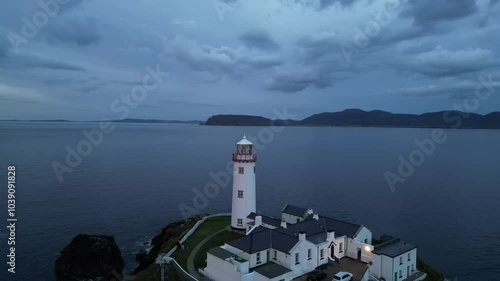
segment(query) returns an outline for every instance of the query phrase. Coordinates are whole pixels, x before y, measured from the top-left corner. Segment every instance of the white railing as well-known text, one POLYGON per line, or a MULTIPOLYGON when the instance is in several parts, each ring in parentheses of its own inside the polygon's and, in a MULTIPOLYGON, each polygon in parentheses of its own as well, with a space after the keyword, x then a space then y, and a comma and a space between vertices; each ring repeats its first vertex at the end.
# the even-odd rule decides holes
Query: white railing
MULTIPOLYGON (((171 255, 178 249, 176 244, 170 251, 163 255, 159 255, 154 263, 162 265, 167 264, 173 262, 175 267, 179 270, 181 270, 184 275, 190 279, 194 281, 199 281, 183 269, 171 255)), ((215 217, 226 216, 231 216, 231 213, 217 213, 219 214, 214 214, 203 217, 201 220, 197 221, 195 225, 179 240, 180 243, 184 243, 198 228, 198 227, 208 219, 215 217)), ((162 278, 163 281, 163 275, 162 278)))

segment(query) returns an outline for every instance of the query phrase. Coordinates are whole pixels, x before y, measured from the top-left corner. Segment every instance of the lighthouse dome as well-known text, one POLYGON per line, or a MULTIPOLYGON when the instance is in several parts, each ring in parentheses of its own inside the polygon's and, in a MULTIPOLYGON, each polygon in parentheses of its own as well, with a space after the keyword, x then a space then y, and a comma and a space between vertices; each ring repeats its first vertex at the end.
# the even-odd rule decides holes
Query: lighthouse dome
POLYGON ((241 145, 252 145, 252 143, 248 140, 247 139, 245 135, 242 140, 241 140, 236 144, 241 145))

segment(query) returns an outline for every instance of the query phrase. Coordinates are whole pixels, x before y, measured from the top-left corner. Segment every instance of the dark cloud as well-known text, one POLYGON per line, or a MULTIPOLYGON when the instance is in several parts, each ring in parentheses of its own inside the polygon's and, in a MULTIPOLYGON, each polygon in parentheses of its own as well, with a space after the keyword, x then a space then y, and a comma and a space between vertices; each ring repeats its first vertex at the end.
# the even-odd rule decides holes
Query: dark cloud
POLYGON ((10 50, 11 46, 8 40, 8 34, 7 30, 6 30, 1 27, 0 28, 0 58, 5 58, 10 50))
POLYGON ((320 72, 312 71, 294 70, 275 74, 268 85, 267 84, 267 89, 273 91, 278 91, 288 93, 294 93, 299 92, 309 87, 314 87, 322 89, 333 86, 333 80, 331 76, 319 73, 320 72))
MULTIPOLYGON (((416 87, 404 87, 397 90, 391 90, 384 93, 385 94, 395 94, 403 96, 423 98, 438 97, 453 99, 463 99, 475 96, 478 88, 482 89, 482 92, 487 91, 492 93, 500 89, 500 82, 496 82, 494 77, 486 86, 481 81, 473 81, 469 80, 465 81, 457 81, 449 85, 441 86, 431 85, 416 87)), ((489 80, 489 78, 485 76, 485 80, 489 80)), ((496 76, 500 73, 497 73, 493 76, 496 76)))
POLYGON ((419 53, 401 62, 404 67, 408 67, 408 71, 432 78, 448 77, 462 74, 478 72, 493 67, 500 66, 500 62, 495 53, 490 50, 477 48, 454 51, 438 47, 433 50, 427 52, 419 53))
POLYGON ((224 73, 237 76, 243 75, 248 70, 260 70, 273 67, 282 64, 282 59, 278 57, 270 55, 260 55, 251 53, 247 53, 241 50, 238 50, 223 46, 221 47, 215 47, 204 44, 200 44, 193 40, 188 40, 178 37, 169 43, 169 53, 178 60, 183 62, 192 69, 199 71, 203 71, 224 73))
POLYGON ((477 12, 478 8, 476 4, 475 0, 441 0, 437 1, 433 0, 420 0, 416 1, 409 1, 409 7, 403 11, 402 15, 412 17, 414 21, 414 25, 422 26, 427 25, 432 25, 440 22, 457 20, 471 15, 477 12))
POLYGON ((179 100, 175 100, 169 99, 171 100, 158 100, 155 102, 159 103, 176 106, 184 106, 188 107, 192 106, 203 107, 213 107, 217 106, 214 104, 201 102, 191 101, 179 100))
POLYGON ((490 0, 490 1, 489 5, 492 6, 493 6, 500 2, 500 0, 490 0))
POLYGON ((99 32, 98 20, 94 18, 88 17, 83 18, 78 20, 74 19, 66 19, 66 16, 64 19, 62 18, 53 24, 49 25, 45 31, 47 32, 49 41, 53 42, 55 41, 59 42, 72 43, 76 44, 80 46, 86 46, 97 43, 103 38, 99 32))
POLYGON ((240 36, 240 39, 247 47, 260 49, 265 50, 271 50, 278 49, 279 45, 275 41, 268 32, 262 29, 254 29, 246 32, 240 36))
POLYGON ((78 71, 85 71, 85 69, 81 66, 65 62, 52 60, 30 55, 31 56, 26 56, 21 58, 22 64, 27 68, 41 68, 55 70, 78 71))
POLYGON ((338 43, 336 39, 334 34, 330 33, 322 33, 324 34, 312 35, 308 35, 299 39, 297 42, 297 47, 301 48, 303 56, 305 60, 315 60, 323 57, 328 54, 334 53, 338 53, 338 43))
POLYGON ((353 4, 353 3, 358 0, 320 0, 320 10, 326 9, 327 8, 333 5, 338 2, 339 3, 343 6, 349 6, 353 4))

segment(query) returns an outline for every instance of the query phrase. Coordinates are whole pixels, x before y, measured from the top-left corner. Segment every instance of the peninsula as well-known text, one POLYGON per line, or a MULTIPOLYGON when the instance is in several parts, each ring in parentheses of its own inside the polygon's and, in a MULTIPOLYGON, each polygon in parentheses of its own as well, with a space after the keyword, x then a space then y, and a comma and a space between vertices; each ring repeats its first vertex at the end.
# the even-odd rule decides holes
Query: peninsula
POLYGON ((259 116, 241 115, 214 115, 207 119, 204 125, 235 126, 267 126, 272 125, 281 126, 285 125, 290 126, 324 126, 347 127, 398 127, 421 128, 441 128, 484 129, 500 129, 500 112, 494 112, 484 115, 459 111, 444 111, 425 113, 419 115, 415 114, 397 114, 379 110, 367 111, 359 109, 347 109, 340 112, 326 112, 313 115, 301 120, 275 120, 259 116))

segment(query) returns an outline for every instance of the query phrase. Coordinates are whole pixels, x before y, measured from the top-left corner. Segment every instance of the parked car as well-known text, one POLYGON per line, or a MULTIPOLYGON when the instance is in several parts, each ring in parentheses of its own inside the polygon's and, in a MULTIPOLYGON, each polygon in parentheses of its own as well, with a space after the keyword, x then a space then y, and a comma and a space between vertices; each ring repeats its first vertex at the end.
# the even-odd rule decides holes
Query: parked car
POLYGON ((319 270, 315 270, 308 274, 307 280, 310 281, 317 281, 325 279, 327 276, 326 272, 319 270))
POLYGON ((336 273, 333 278, 332 281, 351 281, 353 277, 353 274, 346 272, 341 271, 337 273, 336 273))

